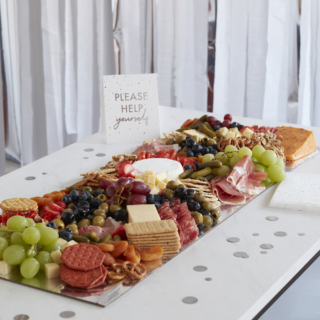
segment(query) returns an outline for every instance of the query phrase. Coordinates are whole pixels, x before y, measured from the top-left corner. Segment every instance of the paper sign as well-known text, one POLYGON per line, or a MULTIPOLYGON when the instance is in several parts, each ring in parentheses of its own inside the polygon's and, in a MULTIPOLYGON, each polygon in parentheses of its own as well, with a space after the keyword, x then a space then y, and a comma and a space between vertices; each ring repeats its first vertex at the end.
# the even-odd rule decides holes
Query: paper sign
POLYGON ((140 75, 126 75, 104 76, 103 81, 104 125, 106 136, 106 144, 138 142, 141 143, 146 140, 159 137, 160 133, 159 116, 158 99, 157 74, 142 74, 140 75))

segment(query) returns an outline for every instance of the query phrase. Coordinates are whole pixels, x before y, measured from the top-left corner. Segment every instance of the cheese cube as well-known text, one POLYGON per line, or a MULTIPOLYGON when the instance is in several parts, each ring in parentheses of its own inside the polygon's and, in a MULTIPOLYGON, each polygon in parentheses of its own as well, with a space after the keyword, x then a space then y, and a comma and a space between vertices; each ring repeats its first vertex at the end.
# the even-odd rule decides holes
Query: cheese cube
POLYGON ((166 188, 166 183, 162 181, 160 181, 157 185, 157 187, 161 190, 165 188, 166 188))
POLYGON ((157 182, 162 181, 167 178, 167 174, 164 172, 157 174, 156 177, 156 183, 159 183, 157 182))
POLYGON ((45 283, 47 289, 52 291, 56 289, 60 286, 62 282, 60 278, 58 277, 56 278, 50 279, 46 278, 45 283))
POLYGON ((57 244, 58 242, 61 247, 62 247, 66 245, 67 243, 67 241, 61 238, 60 237, 57 241, 57 244))
POLYGON ((128 216, 128 223, 135 222, 158 221, 160 221, 161 220, 155 207, 153 204, 147 204, 145 205, 129 205, 127 206, 128 216))
POLYGON ((63 261, 61 259, 61 255, 62 255, 60 250, 55 250, 57 251, 53 251, 51 254, 51 256, 54 262, 55 263, 59 264, 63 264, 63 261))
POLYGON ((1 275, 5 275, 9 274, 14 267, 15 266, 10 265, 3 260, 1 260, 0 263, 0 273, 1 275))
POLYGON ((254 132, 248 128, 246 128, 242 133, 242 135, 247 136, 245 137, 251 138, 254 132))
POLYGON ((143 180, 144 179, 144 175, 140 173, 136 175, 135 178, 136 180, 139 179, 143 180))
POLYGON ((154 186, 153 189, 152 187, 150 193, 153 194, 158 194, 160 190, 158 187, 154 186))
POLYGON ((68 242, 61 248, 62 253, 64 250, 64 249, 70 246, 77 244, 77 242, 73 240, 72 240, 68 242))
POLYGON ((136 179, 138 178, 134 179, 137 181, 144 182, 144 180, 142 179, 136 179))
POLYGON ((148 176, 144 176, 144 183, 147 183, 148 181, 148 176))
POLYGON ((148 183, 155 185, 155 175, 150 175, 149 174, 147 183, 150 184, 148 183))
POLYGON ((168 183, 170 181, 168 180, 170 179, 167 178, 163 179, 164 184, 165 183, 168 183))
POLYGON ((235 137, 235 132, 230 132, 230 131, 226 133, 226 139, 230 139, 228 138, 234 139, 235 137))
POLYGON ((147 183, 148 186, 152 189, 155 185, 147 183))
POLYGON ((147 176, 151 175, 155 175, 155 172, 154 171, 146 170, 144 175, 147 176))
POLYGON ((51 279, 60 277, 60 268, 58 264, 56 263, 48 263, 44 265, 45 269, 45 274, 48 279, 51 279))
POLYGON ((229 132, 232 131, 230 132, 235 132, 235 133, 239 132, 238 128, 236 127, 232 128, 231 129, 230 127, 229 132))

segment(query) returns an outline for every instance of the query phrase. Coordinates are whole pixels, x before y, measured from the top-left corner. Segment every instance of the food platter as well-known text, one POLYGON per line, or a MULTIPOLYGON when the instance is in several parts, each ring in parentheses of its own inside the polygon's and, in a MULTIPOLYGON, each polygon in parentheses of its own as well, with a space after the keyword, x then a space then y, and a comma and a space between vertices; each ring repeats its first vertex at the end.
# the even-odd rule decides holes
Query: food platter
MULTIPOLYGON (((138 282, 121 284, 110 286, 109 290, 98 296, 81 297, 77 296, 77 290, 75 290, 73 295, 70 291, 67 295, 63 293, 64 283, 59 278, 47 280, 43 272, 39 272, 37 276, 30 281, 23 280, 17 267, 13 271, 7 275, 0 275, 2 280, 9 281, 20 285, 29 286, 41 290, 62 296, 83 301, 84 302, 96 305, 101 307, 105 307, 126 293, 131 289, 143 283, 150 276, 161 269, 161 267, 149 272, 146 277, 138 282)), ((221 207, 221 216, 219 220, 215 225, 211 226, 210 230, 196 240, 191 244, 182 248, 181 252, 185 250, 194 243, 199 240, 215 228, 229 217, 244 207, 248 203, 238 206, 231 206, 225 205, 221 207)), ((291 172, 307 162, 310 159, 314 157, 319 157, 319 147, 317 151, 297 161, 291 162, 286 167, 286 172, 291 172)), ((171 259, 175 259, 176 256, 171 259)))

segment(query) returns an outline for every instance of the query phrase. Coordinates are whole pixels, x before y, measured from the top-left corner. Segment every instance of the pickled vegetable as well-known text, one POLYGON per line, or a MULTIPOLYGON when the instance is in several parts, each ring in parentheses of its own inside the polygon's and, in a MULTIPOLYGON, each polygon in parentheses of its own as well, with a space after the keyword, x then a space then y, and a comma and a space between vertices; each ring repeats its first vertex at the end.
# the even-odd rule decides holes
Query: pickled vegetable
POLYGON ((72 241, 73 240, 79 243, 90 243, 90 240, 88 238, 81 236, 77 235, 73 235, 72 237, 72 241))
POLYGON ((205 134, 211 138, 214 138, 216 136, 215 132, 214 132, 209 129, 208 128, 205 124, 200 124, 199 128, 197 129, 201 132, 205 134))
POLYGON ((195 179, 202 176, 206 176, 212 173, 211 170, 213 170, 209 167, 206 168, 202 170, 200 170, 196 172, 192 173, 191 178, 195 179))
POLYGON ((193 173, 194 173, 194 170, 193 169, 189 169, 179 175, 180 180, 181 179, 185 179, 193 173))
POLYGON ((194 212, 191 212, 191 216, 194 218, 197 225, 200 224, 204 223, 203 222, 203 218, 202 214, 196 211, 192 211, 194 212))
POLYGON ((198 165, 199 169, 200 170, 208 167, 213 168, 218 168, 222 167, 222 162, 218 160, 213 160, 208 162, 204 162, 198 165))

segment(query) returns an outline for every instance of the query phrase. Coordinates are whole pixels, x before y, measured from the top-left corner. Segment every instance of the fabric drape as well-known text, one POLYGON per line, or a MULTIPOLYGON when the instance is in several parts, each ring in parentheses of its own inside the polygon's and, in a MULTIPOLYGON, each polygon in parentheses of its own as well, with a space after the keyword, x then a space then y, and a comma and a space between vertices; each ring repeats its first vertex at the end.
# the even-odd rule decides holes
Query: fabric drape
POLYGON ((218 113, 229 113, 240 116, 249 116, 255 118, 261 118, 273 121, 281 121, 286 122, 291 119, 288 113, 288 101, 292 99, 297 102, 298 83, 297 60, 297 38, 298 2, 289 0, 218 0, 217 21, 216 52, 214 95, 214 111, 218 113))
POLYGON ((94 0, 90 1, 80 0, 53 1, 48 0, 0 0, 3 42, 6 49, 4 55, 6 70, 6 76, 8 84, 9 136, 7 151, 13 158, 20 159, 23 165, 28 163, 62 148, 67 145, 99 131, 100 121, 102 89, 102 76, 115 73, 112 27, 112 15, 111 0, 94 0))

